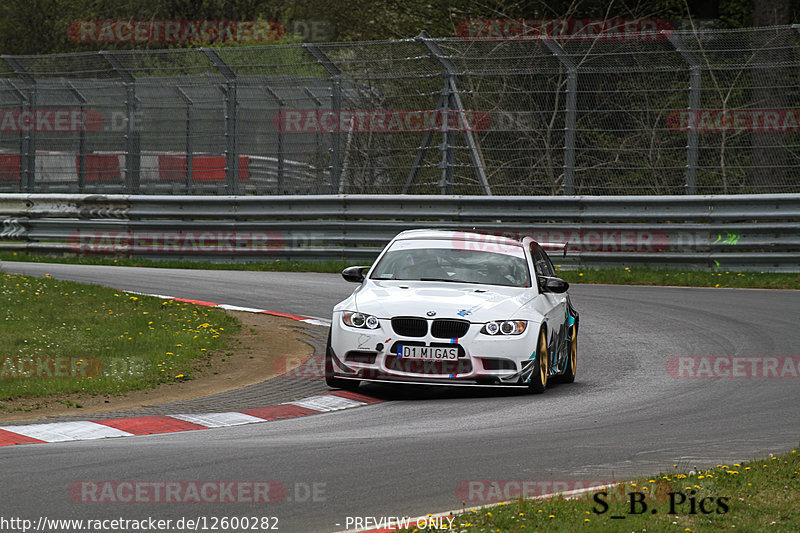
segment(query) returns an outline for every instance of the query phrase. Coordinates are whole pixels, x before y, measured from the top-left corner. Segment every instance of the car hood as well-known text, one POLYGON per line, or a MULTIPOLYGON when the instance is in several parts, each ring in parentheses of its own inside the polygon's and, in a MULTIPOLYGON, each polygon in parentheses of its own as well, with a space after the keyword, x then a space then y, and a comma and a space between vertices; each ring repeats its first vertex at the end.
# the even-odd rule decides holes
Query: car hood
POLYGON ((514 318, 522 306, 538 295, 535 289, 525 288, 443 282, 398 282, 370 281, 353 295, 357 311, 383 318, 390 318, 396 316, 417 316, 426 317, 428 312, 435 312, 435 318, 458 318, 476 322, 481 322, 514 318))

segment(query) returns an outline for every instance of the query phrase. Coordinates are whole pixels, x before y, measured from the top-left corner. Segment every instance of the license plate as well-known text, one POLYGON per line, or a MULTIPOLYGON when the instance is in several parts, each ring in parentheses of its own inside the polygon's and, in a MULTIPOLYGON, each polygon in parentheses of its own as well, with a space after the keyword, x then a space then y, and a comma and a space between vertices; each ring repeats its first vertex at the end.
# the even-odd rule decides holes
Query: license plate
POLYGON ((422 346, 405 346, 401 345, 397 347, 397 357, 407 359, 442 360, 457 360, 459 351, 457 344, 452 347, 422 346))

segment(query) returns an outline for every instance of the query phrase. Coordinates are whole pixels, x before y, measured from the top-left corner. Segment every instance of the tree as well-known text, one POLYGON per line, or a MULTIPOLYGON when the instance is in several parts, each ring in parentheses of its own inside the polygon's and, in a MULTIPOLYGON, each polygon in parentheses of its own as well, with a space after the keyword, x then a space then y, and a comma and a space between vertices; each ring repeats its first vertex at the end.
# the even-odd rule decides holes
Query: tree
MULTIPOLYGON (((777 29, 773 31, 765 30, 753 33, 753 44, 754 52, 752 72, 752 105, 753 109, 785 110, 789 107, 787 91, 787 87, 795 85, 794 76, 786 69, 776 68, 776 64, 786 64, 791 58, 792 46, 790 40, 790 30, 781 30, 777 29)), ((781 132, 753 132, 751 136, 752 167, 751 176, 751 186, 777 185, 786 183, 788 173, 789 155, 786 144, 786 134, 781 132)), ((789 0, 754 0, 753 26, 781 26, 789 24, 791 20, 791 8, 789 0)))

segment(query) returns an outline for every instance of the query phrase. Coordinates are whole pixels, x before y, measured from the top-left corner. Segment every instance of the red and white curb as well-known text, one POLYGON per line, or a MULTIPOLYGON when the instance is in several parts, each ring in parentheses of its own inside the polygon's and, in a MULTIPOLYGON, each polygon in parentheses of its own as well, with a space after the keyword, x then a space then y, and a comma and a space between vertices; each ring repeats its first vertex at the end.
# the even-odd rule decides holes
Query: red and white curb
POLYGON ((352 408, 382 402, 378 399, 348 391, 337 391, 280 404, 229 412, 158 415, 101 420, 45 423, 11 426, 0 426, 0 446, 10 445, 90 440, 117 437, 123 437, 225 427, 298 417, 352 408))
POLYGON ((226 304, 222 304, 199 300, 175 297, 157 294, 139 293, 132 291, 124 291, 132 294, 136 294, 187 303, 208 307, 218 308, 231 311, 238 311, 262 314, 286 318, 297 321, 313 325, 324 326, 330 326, 330 321, 325 319, 262 309, 237 306, 226 304))

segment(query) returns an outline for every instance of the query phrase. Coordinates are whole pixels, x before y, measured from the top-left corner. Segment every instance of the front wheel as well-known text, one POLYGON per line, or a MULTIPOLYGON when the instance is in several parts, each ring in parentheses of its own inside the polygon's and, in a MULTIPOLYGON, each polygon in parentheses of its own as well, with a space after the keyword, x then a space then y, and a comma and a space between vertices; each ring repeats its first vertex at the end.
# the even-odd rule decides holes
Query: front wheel
POLYGON ((577 324, 575 324, 570 327, 569 348, 569 357, 566 368, 562 377, 561 381, 565 383, 572 383, 575 381, 578 351, 577 324))
POLYGON ((352 391, 357 389, 360 383, 359 381, 336 378, 334 375, 333 366, 333 351, 331 345, 331 335, 329 330, 326 348, 325 359, 325 382, 329 387, 352 391))
POLYGON ((531 376, 529 384, 529 389, 534 393, 538 394, 544 392, 547 385, 549 360, 545 330, 541 330, 539 334, 539 338, 537 342, 536 355, 534 363, 534 370, 531 376))

